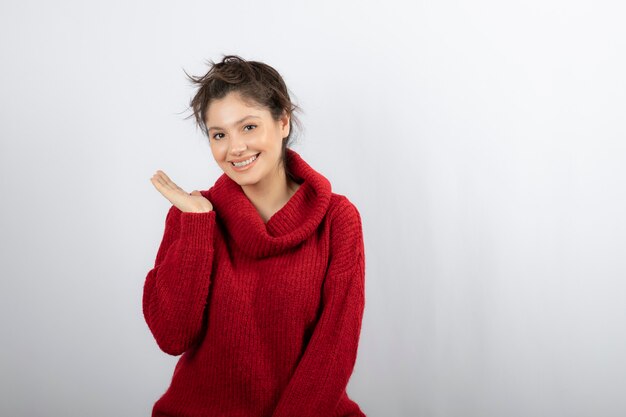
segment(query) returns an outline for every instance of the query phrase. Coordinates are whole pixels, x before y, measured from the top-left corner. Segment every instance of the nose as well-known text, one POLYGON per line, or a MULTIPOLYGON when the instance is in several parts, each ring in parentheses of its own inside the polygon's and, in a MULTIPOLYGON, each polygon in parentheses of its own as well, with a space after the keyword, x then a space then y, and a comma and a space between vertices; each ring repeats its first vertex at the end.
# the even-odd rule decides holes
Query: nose
POLYGON ((234 135, 232 136, 231 137, 231 143, 230 153, 234 155, 240 155, 244 152, 247 147, 244 140, 239 136, 238 135, 234 135))

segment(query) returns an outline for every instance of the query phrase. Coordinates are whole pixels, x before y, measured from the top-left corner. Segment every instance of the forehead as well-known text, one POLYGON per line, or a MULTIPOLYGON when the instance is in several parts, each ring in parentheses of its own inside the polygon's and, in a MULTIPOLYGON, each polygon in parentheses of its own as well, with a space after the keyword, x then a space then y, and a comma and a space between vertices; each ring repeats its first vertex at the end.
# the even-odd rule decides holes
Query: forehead
POLYGON ((239 111, 244 112, 257 114, 266 109, 253 99, 245 97, 239 93, 235 92, 232 92, 221 98, 211 100, 206 110, 207 116, 213 116, 217 117, 222 115, 225 113, 230 113, 239 111))
POLYGON ((232 92, 222 98, 212 100, 206 110, 205 115, 206 124, 217 123, 221 125, 234 125, 246 116, 256 116, 260 118, 266 117, 270 115, 269 111, 251 99, 244 98, 238 93, 232 92))

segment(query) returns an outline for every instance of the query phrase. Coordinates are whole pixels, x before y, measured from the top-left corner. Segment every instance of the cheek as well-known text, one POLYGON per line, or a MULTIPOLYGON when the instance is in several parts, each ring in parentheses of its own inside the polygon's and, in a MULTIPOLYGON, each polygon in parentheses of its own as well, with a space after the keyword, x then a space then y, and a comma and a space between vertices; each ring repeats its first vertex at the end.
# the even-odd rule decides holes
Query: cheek
POLYGON ((221 161, 225 159, 226 155, 226 148, 219 143, 213 142, 211 144, 211 151, 213 156, 217 161, 221 161))

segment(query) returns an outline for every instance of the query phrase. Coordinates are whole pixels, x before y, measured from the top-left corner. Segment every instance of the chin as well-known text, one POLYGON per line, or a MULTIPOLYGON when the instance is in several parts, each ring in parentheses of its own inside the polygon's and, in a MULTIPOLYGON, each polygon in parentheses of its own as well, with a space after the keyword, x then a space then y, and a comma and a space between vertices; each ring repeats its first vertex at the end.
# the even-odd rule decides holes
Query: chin
POLYGON ((238 181, 235 179, 233 179, 236 183, 242 187, 247 186, 253 186, 257 184, 259 182, 256 180, 252 180, 248 179, 244 180, 239 179, 238 181))
POLYGON ((246 176, 236 175, 239 173, 230 171, 225 171, 226 175, 234 181, 240 185, 250 185, 255 184, 258 182, 258 178, 255 176, 246 176))

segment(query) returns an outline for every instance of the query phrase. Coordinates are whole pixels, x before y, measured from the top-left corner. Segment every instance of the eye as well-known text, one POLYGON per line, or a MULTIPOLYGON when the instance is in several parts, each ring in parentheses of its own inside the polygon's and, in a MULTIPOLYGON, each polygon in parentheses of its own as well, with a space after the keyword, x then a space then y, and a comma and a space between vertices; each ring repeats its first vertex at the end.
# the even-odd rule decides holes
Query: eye
MULTIPOLYGON (((257 126, 258 125, 250 124, 245 126, 244 125, 244 129, 248 127, 251 127, 256 128, 257 126)), ((223 133, 217 133, 213 135, 213 139, 221 139, 221 137, 219 138, 215 137, 218 135, 223 135, 223 133)))

